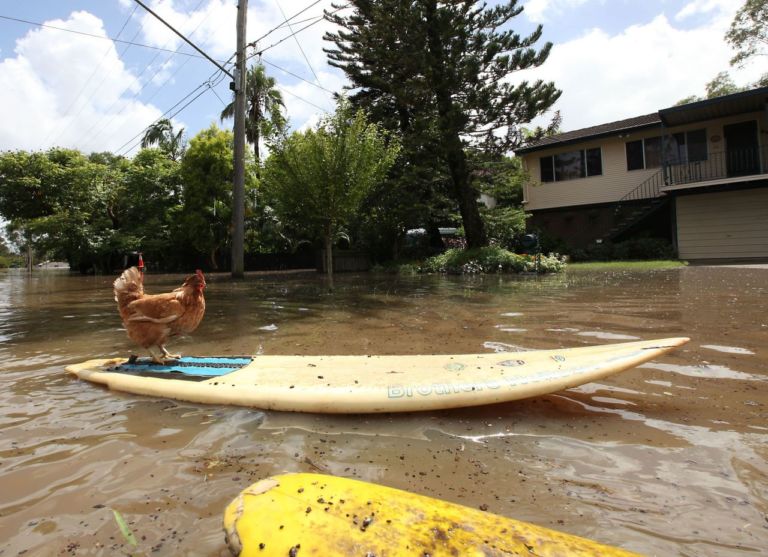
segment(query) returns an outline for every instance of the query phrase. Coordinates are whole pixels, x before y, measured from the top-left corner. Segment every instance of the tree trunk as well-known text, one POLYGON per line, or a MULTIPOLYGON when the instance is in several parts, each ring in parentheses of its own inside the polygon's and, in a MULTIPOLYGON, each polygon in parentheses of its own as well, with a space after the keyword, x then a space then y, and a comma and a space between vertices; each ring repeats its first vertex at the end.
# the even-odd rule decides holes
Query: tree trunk
POLYGON ((332 227, 329 225, 326 231, 325 238, 325 263, 326 267, 329 291, 334 291, 333 274, 333 259, 332 255, 333 237, 332 227))
MULTIPOLYGON (((257 131, 255 134, 254 145, 255 167, 256 176, 257 180, 260 180, 260 150, 259 145, 260 135, 257 131)), ((258 121, 255 125, 258 126, 258 121)))
POLYGON ((217 248, 213 247, 215 248, 212 248, 209 256, 210 258, 210 262, 212 270, 218 270, 218 265, 216 259, 217 248))
POLYGON ((443 143, 452 180, 454 195, 458 201, 464 227, 468 248, 475 248, 487 245, 487 239, 478 206, 478 193, 471 187, 469 173, 465 154, 458 133, 446 132, 443 138, 443 143))
POLYGON ((451 176, 454 196, 458 203, 465 231, 468 249, 487 245, 487 239, 477 203, 477 194, 471 186, 467 161, 460 135, 462 131, 458 110, 453 101, 451 88, 445 70, 445 55, 436 15, 437 3, 433 1, 426 4, 426 24, 427 40, 430 58, 433 90, 437 101, 440 140, 451 176))

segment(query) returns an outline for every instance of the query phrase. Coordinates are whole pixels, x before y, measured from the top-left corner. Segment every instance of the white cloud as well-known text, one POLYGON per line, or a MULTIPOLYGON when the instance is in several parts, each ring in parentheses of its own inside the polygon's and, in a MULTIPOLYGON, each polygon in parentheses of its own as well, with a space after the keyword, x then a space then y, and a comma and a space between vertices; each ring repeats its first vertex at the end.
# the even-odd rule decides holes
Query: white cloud
POLYGON ((713 12, 718 13, 726 12, 732 14, 738 6, 736 6, 734 0, 692 0, 682 8, 675 16, 675 20, 681 21, 697 15, 709 14, 713 12))
POLYGON ((174 84, 171 78, 173 74, 172 70, 176 65, 171 57, 150 68, 150 79, 152 84, 158 86, 164 85, 166 81, 170 84, 174 84))
POLYGON ((593 0, 528 0, 524 5, 524 13, 532 22, 541 23, 548 21, 549 17, 563 13, 566 9, 577 8, 593 0))
MULTIPOLYGON (((160 112, 157 108, 126 98, 139 88, 136 78, 122 63, 113 44, 106 41, 95 46, 92 38, 42 28, 30 31, 16 42, 15 55, 0 62, 0 120, 4 123, 0 129, 0 149, 44 149, 56 144, 84 149, 91 143, 92 131, 102 129, 106 117, 115 119, 103 135, 97 150, 114 149, 138 132, 142 126, 158 117, 160 112)), ((88 12, 72 12, 68 19, 46 22, 54 26, 81 31, 106 37, 102 21, 88 12)))
MULTIPOLYGON (((224 0, 210 0, 197 11, 185 12, 176 0, 157 0, 146 3, 154 12, 212 57, 226 59, 236 50, 235 23, 237 10, 236 3, 224 0)), ((143 41, 152 46, 174 50, 183 46, 185 51, 191 51, 184 41, 157 18, 142 8, 136 13, 140 19, 143 41)))
POLYGON ((724 32, 733 16, 732 12, 720 10, 716 17, 710 18, 704 26, 692 29, 680 29, 673 27, 665 16, 660 15, 648 23, 629 27, 620 33, 611 35, 599 29, 593 29, 580 37, 554 46, 549 58, 541 68, 524 72, 526 79, 540 78, 554 83, 564 92, 554 108, 562 111, 564 130, 572 130, 653 112, 670 106, 681 99, 694 94, 703 96, 705 84, 722 71, 728 70, 739 85, 757 80, 761 71, 755 66, 742 71, 729 68, 729 60, 732 54, 723 39, 724 32))

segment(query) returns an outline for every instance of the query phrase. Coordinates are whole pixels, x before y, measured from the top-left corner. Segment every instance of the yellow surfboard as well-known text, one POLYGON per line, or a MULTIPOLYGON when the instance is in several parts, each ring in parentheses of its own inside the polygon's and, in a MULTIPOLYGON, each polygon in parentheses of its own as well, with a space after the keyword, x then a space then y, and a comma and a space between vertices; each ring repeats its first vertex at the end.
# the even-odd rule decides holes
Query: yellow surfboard
POLYGON ((371 483, 325 475, 300 473, 274 476, 257 482, 241 492, 225 509, 224 526, 227 543, 234 556, 253 557, 320 555, 327 557, 460 556, 617 557, 629 557, 637 554, 582 538, 456 504, 371 483))
POLYGON ((546 394, 591 382, 633 367, 657 357, 687 342, 687 338, 664 339, 554 350, 456 355, 359 356, 280 356, 262 355, 238 358, 216 357, 192 357, 164 366, 143 361, 129 362, 124 359, 101 359, 68 366, 67 371, 84 380, 105 385, 111 389, 141 395, 162 397, 198 403, 237 405, 271 410, 328 413, 369 413, 435 410, 498 403, 546 394))

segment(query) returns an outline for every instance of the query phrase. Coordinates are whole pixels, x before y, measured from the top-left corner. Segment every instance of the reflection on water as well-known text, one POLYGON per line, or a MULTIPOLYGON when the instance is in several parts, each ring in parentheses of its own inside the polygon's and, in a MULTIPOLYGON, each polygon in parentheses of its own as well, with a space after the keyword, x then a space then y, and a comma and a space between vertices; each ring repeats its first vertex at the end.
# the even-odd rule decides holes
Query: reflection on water
MULTIPOLYGON (((244 486, 267 475, 289 471, 318 471, 383 483, 525 520, 649 554, 698 556, 755 555, 767 547, 768 436, 765 380, 768 375, 767 270, 697 267, 650 272, 569 272, 553 277, 442 277, 338 276, 338 292, 329 296, 317 274, 255 275, 237 283, 224 276, 208 277, 207 315, 194 337, 175 340, 168 348, 190 355, 231 354, 411 354, 525 351, 684 335, 693 340, 679 351, 612 378, 548 396, 494 406, 415 414, 326 416, 195 405, 115 393, 66 377, 63 366, 93 357, 126 355, 131 349, 113 303, 110 276, 83 277, 57 272, 0 273, 0 555, 111 554, 127 552, 109 509, 119 509, 140 540, 142 552, 154 555, 226 555, 220 527, 223 508, 244 486)), ((183 276, 147 276, 147 290, 160 293, 177 287, 183 276)))
POLYGON ((754 355, 753 351, 738 347, 725 346, 717 345, 701 345, 701 348, 703 348, 720 352, 735 354, 754 355))

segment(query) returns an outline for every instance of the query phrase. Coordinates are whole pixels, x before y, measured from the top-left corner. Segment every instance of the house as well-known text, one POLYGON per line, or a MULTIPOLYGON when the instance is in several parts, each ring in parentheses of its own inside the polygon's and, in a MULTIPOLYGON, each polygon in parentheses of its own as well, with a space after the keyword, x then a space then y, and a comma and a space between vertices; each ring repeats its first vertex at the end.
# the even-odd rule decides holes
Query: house
POLYGON ((524 192, 524 208, 530 214, 529 227, 560 239, 572 248, 584 248, 600 242, 616 242, 643 235, 668 239, 675 247, 681 259, 700 261, 768 259, 768 86, 721 97, 663 109, 654 113, 546 137, 517 151, 529 176, 524 192))

